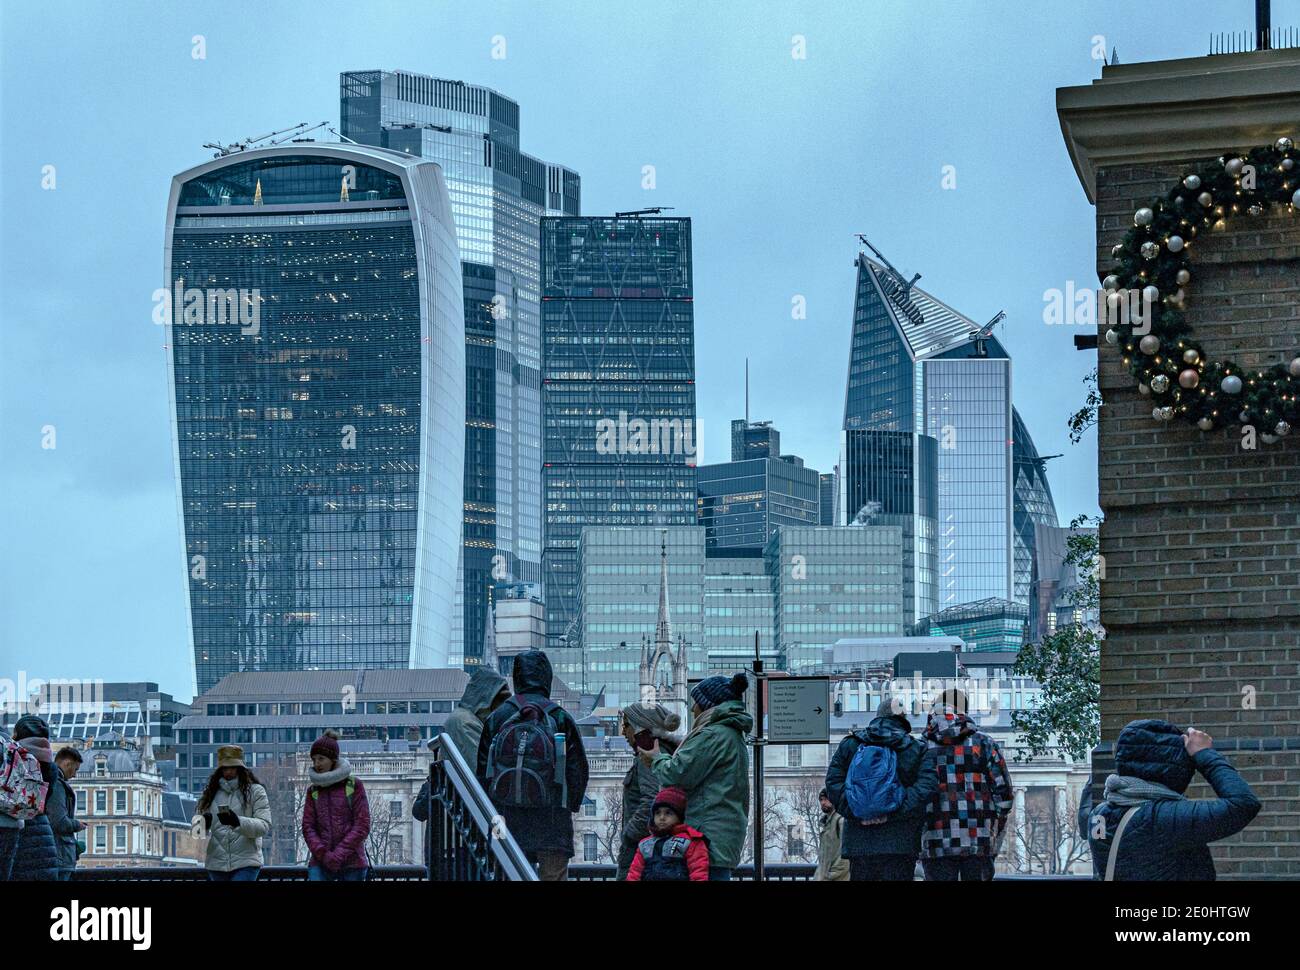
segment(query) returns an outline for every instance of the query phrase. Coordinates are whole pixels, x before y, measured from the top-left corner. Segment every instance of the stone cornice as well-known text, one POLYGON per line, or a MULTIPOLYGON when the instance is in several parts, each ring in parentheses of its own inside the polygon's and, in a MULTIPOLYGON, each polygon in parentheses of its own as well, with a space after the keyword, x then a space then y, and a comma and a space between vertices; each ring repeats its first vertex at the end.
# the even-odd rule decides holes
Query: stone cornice
POLYGON ((1215 156, 1234 148, 1244 149, 1271 142, 1281 135, 1300 135, 1300 49, 1284 49, 1103 67, 1102 77, 1089 85, 1057 88, 1057 112, 1068 151, 1089 200, 1095 203, 1096 170, 1108 165, 1166 161, 1215 156))

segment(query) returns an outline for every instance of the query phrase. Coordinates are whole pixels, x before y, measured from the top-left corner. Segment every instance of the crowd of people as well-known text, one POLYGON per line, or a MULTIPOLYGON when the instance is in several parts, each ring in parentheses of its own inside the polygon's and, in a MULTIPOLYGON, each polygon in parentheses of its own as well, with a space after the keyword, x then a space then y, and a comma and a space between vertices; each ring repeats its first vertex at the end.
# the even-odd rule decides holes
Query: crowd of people
MULTIPOLYGON (((919 867, 925 881, 989 881, 1003 846, 1014 801, 1009 765, 1000 745, 971 718, 963 692, 948 689, 935 697, 919 736, 898 699, 886 698, 868 725, 842 739, 830 760, 822 792, 816 881, 912 881, 919 867)), ((742 861, 750 804, 748 736, 754 725, 745 703, 747 676, 705 678, 690 689, 691 725, 682 738, 680 716, 658 703, 632 703, 621 710, 621 734, 636 755, 622 782, 622 823, 616 861, 619 881, 726 881, 742 861)), ((1103 801, 1081 805, 1077 825, 1087 833, 1095 878, 1105 880, 1203 880, 1216 878, 1208 844, 1242 831, 1261 809, 1257 797, 1204 732, 1157 720, 1138 720, 1122 729, 1115 746, 1115 770, 1105 781, 1103 801), (1184 793, 1198 771, 1218 797, 1189 800, 1184 793)), ((552 668, 545 652, 534 650, 515 657, 511 680, 485 669, 476 669, 444 730, 542 881, 565 881, 574 846, 574 815, 581 809, 590 775, 582 737, 572 716, 551 698, 552 668)), ((85 846, 73 787, 82 756, 70 746, 53 752, 45 720, 25 714, 9 739, 0 734, 0 881, 69 879, 85 846)), ((341 752, 336 731, 328 730, 312 744, 301 826, 312 881, 361 881, 367 878, 370 816, 365 787, 341 752)), ((197 803, 193 830, 204 839, 207 876, 214 881, 256 881, 272 819, 268 795, 236 745, 219 747, 217 765, 197 803)), ((427 781, 412 806, 414 818, 426 822, 434 809, 427 781)))

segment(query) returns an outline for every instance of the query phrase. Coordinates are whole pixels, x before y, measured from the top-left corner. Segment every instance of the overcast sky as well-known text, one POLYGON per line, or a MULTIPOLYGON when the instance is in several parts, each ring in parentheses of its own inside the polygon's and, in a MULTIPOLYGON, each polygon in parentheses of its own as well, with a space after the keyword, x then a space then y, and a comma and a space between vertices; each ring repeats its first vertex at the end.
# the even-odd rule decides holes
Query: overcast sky
MULTIPOLYGON (((919 285, 979 322, 1008 311, 998 335, 1013 357, 1014 398, 1042 454, 1058 454, 1048 471, 1061 519, 1096 511, 1095 436, 1072 447, 1065 428, 1096 355, 1072 349, 1073 327, 1044 324, 1044 291, 1095 285, 1093 213, 1067 157, 1054 108, 1055 87, 1088 83, 1100 74, 1096 51, 1117 48, 1121 63, 1203 55, 1211 32, 1251 28, 1250 0, 1164 3, 863 0, 859 2, 414 2, 5 3, 0 14, 0 160, 0 502, 0 677, 150 680, 188 700, 190 667, 162 332, 150 319, 161 278, 165 207, 171 176, 210 157, 203 142, 227 142, 306 121, 338 121, 338 74, 345 70, 399 68, 489 86, 520 102, 522 149, 580 172, 584 215, 663 204, 693 219, 698 396, 706 462, 728 458, 728 423, 743 414, 743 357, 750 355, 751 417, 776 421, 785 450, 826 471, 836 459, 849 348, 857 232, 864 232, 901 271, 924 274, 919 285), (791 319, 793 298, 806 300, 807 319, 791 319), (655 167, 656 188, 641 188, 646 165, 655 167), (55 448, 42 448, 45 425, 55 427, 55 448), (54 189, 41 187, 45 166, 54 166, 54 189)), ((1300 0, 1276 0, 1273 23, 1300 25, 1300 0)))

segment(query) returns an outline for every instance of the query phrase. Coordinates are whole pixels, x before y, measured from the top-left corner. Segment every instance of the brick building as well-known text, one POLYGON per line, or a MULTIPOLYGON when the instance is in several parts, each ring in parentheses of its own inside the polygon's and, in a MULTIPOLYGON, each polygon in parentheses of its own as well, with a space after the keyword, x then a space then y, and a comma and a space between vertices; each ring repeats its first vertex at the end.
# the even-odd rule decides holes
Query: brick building
MULTIPOLYGON (((1100 343, 1099 384, 1105 403, 1099 414, 1099 502, 1105 517, 1099 536, 1105 566, 1100 619, 1108 634, 1102 653, 1101 744, 1094 757, 1096 785, 1113 764, 1112 744, 1124 723, 1139 717, 1161 717, 1208 731, 1264 801, 1262 813, 1248 829, 1213 849, 1221 876, 1244 878, 1300 878, 1300 803, 1294 786, 1300 777, 1300 733, 1294 716, 1300 697, 1300 442, 1294 437, 1247 451, 1234 430, 1199 431, 1184 422, 1157 423, 1115 349, 1100 343)), ((1112 248, 1133 224, 1133 214, 1186 175, 1218 157, 1300 135, 1300 50, 1289 49, 1107 66, 1097 82, 1057 90, 1058 114, 1071 158, 1096 213, 1098 276, 1110 272, 1112 248)), ((1203 232, 1196 241, 1186 317, 1209 355, 1260 368, 1292 359, 1300 348, 1300 217, 1283 205, 1267 216, 1234 215, 1222 231, 1203 232)), ((1199 779, 1189 795, 1212 794, 1199 779)))

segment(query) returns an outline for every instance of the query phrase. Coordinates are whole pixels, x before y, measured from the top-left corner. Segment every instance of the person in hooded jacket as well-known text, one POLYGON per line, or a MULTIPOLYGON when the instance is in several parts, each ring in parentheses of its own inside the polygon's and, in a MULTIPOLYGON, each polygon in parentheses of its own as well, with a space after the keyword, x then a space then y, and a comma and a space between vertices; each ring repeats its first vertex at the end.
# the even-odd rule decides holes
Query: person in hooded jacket
POLYGON ((843 818, 842 855, 849 860, 851 881, 913 881, 927 809, 939 786, 935 753, 922 741, 911 736, 912 727, 898 699, 885 698, 877 710, 877 716, 863 729, 852 733, 841 740, 826 773, 826 794, 843 818), (845 793, 847 775, 855 755, 864 744, 891 749, 895 755, 898 781, 905 791, 902 805, 883 820, 860 820, 854 816, 845 793))
POLYGON ((1006 761, 994 738, 978 730, 978 724, 968 715, 966 694, 956 689, 942 692, 932 704, 925 733, 937 766, 938 788, 928 806, 922 840, 922 863, 926 881, 990 881, 994 877, 994 863, 1015 797, 1006 761))
MULTIPOLYGON (((485 720, 511 695, 507 679, 488 667, 478 666, 473 671, 457 706, 448 717, 441 730, 455 746, 472 773, 476 768, 479 744, 485 720)), ((426 779, 413 802, 412 815, 417 821, 428 823, 431 809, 430 782, 426 779)), ((432 840, 425 838, 425 866, 432 868, 432 840)), ((430 751, 435 749, 434 739, 429 742, 430 751)))
MULTIPOLYGON (((6 882, 11 879, 14 862, 22 829, 24 828, 24 820, 5 813, 0 813, 0 882, 6 882)), ((0 746, 6 745, 13 739, 0 732, 0 746)))
POLYGON ((236 745, 223 745, 216 750, 218 763, 198 801, 192 825, 196 831, 206 831, 205 867, 210 881, 256 881, 263 863, 262 838, 270 832, 272 820, 267 792, 253 772, 244 764, 242 748, 236 745))
MULTIPOLYGON (((59 868, 56 841, 48 814, 49 796, 47 791, 46 805, 40 814, 26 820, 20 832, 11 875, 11 881, 54 881, 58 880, 59 868)), ((15 725, 13 739, 26 749, 38 762, 45 782, 52 788, 56 783, 53 751, 49 741, 48 724, 39 716, 28 714, 20 718, 15 725)))
MULTIPOLYGON (((617 868, 616 879, 621 881, 626 879, 637 850, 652 819, 652 809, 660 789, 658 780, 646 762, 635 756, 622 782, 622 826, 616 862, 617 868)), ((680 728, 680 717, 659 703, 638 703, 623 707, 621 714, 621 732, 635 754, 645 744, 658 740, 662 750, 670 754, 677 748, 675 733, 680 728)))
POLYGON ((1114 881, 1214 881, 1217 875, 1208 844, 1241 832, 1256 816, 1261 806, 1259 799, 1223 755, 1214 750, 1212 737, 1191 727, 1184 732, 1173 723, 1145 718, 1128 723, 1122 730, 1115 745, 1115 772, 1105 779, 1105 799, 1092 809, 1087 823, 1095 878, 1104 880, 1111 851, 1116 851, 1114 881), (1189 799, 1183 794, 1198 770, 1219 797, 1212 799, 1189 799), (1116 832, 1125 816, 1129 817, 1115 850, 1116 832))
POLYGON ((588 782, 589 768, 580 732, 572 717, 561 707, 549 701, 553 677, 551 662, 542 650, 530 650, 515 656, 512 668, 513 694, 484 721, 475 764, 477 779, 492 798, 492 787, 489 772, 493 743, 499 731, 527 705, 549 706, 557 733, 563 734, 564 782, 564 803, 534 807, 502 804, 495 796, 494 801, 508 829, 529 860, 539 868, 539 876, 544 881, 562 881, 567 879, 568 861, 574 853, 573 814, 580 810, 588 782))
POLYGON ((683 788, 692 807, 692 825, 710 841, 710 881, 730 880, 733 869, 739 864, 748 824, 749 798, 749 764, 746 737, 754 722, 746 709, 744 698, 748 683, 745 673, 739 672, 732 677, 715 676, 704 679, 691 688, 693 724, 685 739, 672 755, 662 751, 659 741, 639 753, 663 786, 683 788))
POLYGON ((305 842, 310 852, 309 881, 365 881, 369 865, 364 843, 370 830, 370 814, 366 792, 361 780, 353 777, 352 765, 340 755, 337 731, 327 730, 313 743, 309 752, 313 766, 308 772, 310 784, 304 804, 302 830, 305 842))

